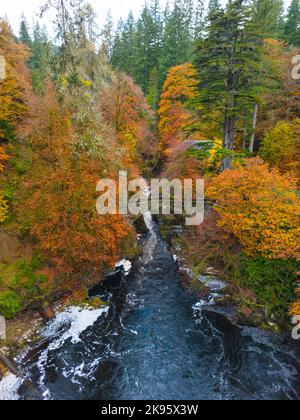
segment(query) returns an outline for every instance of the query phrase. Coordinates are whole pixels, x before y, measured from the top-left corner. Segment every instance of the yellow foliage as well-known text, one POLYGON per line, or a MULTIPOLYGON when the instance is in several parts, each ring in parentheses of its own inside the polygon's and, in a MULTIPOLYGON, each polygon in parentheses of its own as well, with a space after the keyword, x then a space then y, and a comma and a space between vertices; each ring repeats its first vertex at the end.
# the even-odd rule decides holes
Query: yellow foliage
POLYGON ((297 291, 297 294, 298 298, 295 303, 291 306, 290 312, 291 316, 300 316, 300 287, 297 291))
POLYGON ((5 152, 3 147, 0 146, 0 173, 3 172, 4 168, 4 164, 3 164, 8 158, 5 152))
POLYGON ((260 156, 272 166, 278 166, 282 172, 292 171, 299 176, 300 141, 300 119, 297 119, 293 122, 280 122, 273 128, 267 132, 263 140, 260 150, 260 156))
POLYGON ((198 88, 199 82, 197 78, 197 70, 190 62, 182 65, 176 66, 171 68, 168 73, 167 79, 164 85, 158 112, 159 118, 158 131, 163 145, 166 150, 168 155, 172 154, 172 150, 183 140, 184 140, 182 130, 193 123, 196 119, 196 115, 186 107, 187 102, 196 98, 198 93, 198 88))
POLYGON ((207 196, 215 200, 217 204, 214 208, 220 216, 219 226, 229 233, 237 238, 247 254, 252 257, 261 256, 272 259, 300 259, 299 239, 300 233, 300 199, 296 191, 297 186, 296 179, 289 175, 283 175, 276 169, 270 170, 268 166, 257 158, 248 160, 245 166, 239 165, 231 171, 226 171, 214 179, 208 189, 207 196))
POLYGON ((1 190, 0 192, 0 223, 2 223, 7 219, 8 209, 8 205, 6 200, 5 199, 4 194, 1 190))
POLYGON ((209 161, 210 163, 214 161, 215 155, 216 155, 218 151, 222 150, 223 146, 223 140, 218 138, 214 138, 213 141, 213 146, 210 150, 210 154, 209 161))

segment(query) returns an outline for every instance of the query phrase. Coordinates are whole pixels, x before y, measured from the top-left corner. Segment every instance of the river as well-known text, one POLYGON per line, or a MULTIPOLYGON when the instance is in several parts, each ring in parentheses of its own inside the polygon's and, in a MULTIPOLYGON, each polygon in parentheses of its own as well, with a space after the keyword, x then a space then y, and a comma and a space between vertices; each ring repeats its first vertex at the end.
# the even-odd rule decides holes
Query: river
POLYGON ((26 353, 20 361, 26 376, 35 387, 31 390, 21 385, 21 381, 10 376, 0 384, 0 398, 74 400, 275 400, 300 400, 300 364, 292 350, 287 349, 275 335, 264 333, 257 329, 243 328, 233 324, 226 315, 215 309, 197 302, 197 298, 183 289, 180 284, 177 265, 167 244, 162 240, 150 214, 146 214, 144 218, 150 234, 142 239, 143 255, 129 276, 119 272, 105 279, 103 283, 92 291, 108 302, 106 308, 92 311, 71 308, 61 313, 43 330, 43 339, 40 345, 26 353))

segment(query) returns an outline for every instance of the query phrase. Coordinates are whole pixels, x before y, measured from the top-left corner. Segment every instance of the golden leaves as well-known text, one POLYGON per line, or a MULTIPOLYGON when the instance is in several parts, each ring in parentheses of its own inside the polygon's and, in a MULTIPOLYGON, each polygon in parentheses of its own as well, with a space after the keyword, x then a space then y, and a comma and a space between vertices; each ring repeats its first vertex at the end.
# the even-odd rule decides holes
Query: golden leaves
POLYGON ((223 229, 237 238, 249 256, 256 256, 261 255, 267 258, 276 259, 300 259, 299 239, 300 233, 300 199, 296 192, 296 181, 291 175, 281 175, 277 169, 270 170, 259 158, 248 160, 245 166, 238 166, 232 171, 226 171, 213 180, 207 192, 207 196, 213 199, 217 202, 215 209, 221 217, 219 224, 223 229))
POLYGON ((4 148, 0 146, 0 173, 3 172, 4 168, 4 162, 8 160, 8 157, 5 152, 4 148))
POLYGON ((198 86, 197 71, 193 65, 189 63, 173 67, 169 70, 167 79, 164 85, 158 112, 160 118, 158 127, 160 138, 165 148, 170 150, 170 155, 173 147, 176 147, 183 137, 182 130, 192 123, 195 119, 195 114, 186 107, 186 103, 196 98, 198 93, 198 86))
MULTIPOLYGON (((15 41, 8 24, 4 21, 0 20, 0 55, 4 57, 6 65, 5 74, 5 79, 0 80, 0 121, 8 122, 14 125, 18 119, 24 112, 26 108, 25 101, 25 94, 28 88, 30 90, 29 79, 29 73, 26 66, 27 52, 26 48, 15 41)), ((0 135, 4 135, 0 131, 0 135)))

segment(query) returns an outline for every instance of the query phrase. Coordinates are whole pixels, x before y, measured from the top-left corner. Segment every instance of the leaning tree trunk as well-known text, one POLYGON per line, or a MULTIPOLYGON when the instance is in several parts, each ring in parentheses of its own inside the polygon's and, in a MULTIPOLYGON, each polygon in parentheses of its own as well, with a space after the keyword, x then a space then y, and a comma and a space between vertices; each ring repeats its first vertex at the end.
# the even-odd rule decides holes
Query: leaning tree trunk
POLYGON ((254 110, 253 117, 253 121, 252 132, 250 142, 250 149, 249 147, 250 153, 252 153, 254 152, 255 138, 257 122, 258 112, 258 104, 256 104, 254 110))
POLYGON ((40 400, 42 397, 41 392, 32 384, 30 380, 26 379, 25 378, 22 372, 18 369, 13 361, 12 361, 0 351, 0 362, 7 368, 10 373, 23 380, 23 382, 22 386, 28 389, 34 395, 40 400))
POLYGON ((13 374, 18 377, 22 377, 22 373, 20 372, 12 361, 0 351, 0 362, 13 374))

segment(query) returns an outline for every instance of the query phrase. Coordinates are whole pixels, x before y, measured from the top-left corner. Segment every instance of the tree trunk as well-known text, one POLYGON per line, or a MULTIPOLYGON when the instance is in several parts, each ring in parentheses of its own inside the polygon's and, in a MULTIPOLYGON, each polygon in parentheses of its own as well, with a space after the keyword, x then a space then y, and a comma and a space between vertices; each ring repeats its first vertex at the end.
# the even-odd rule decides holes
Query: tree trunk
POLYGON ((222 159, 222 167, 221 169, 223 173, 226 170, 232 170, 232 156, 227 156, 222 159))
POLYGON ((250 153, 252 153, 254 152, 255 138, 257 122, 258 112, 258 104, 256 104, 254 110, 253 117, 253 121, 252 132, 250 142, 250 149, 249 147, 250 153))
POLYGON ((245 150, 246 150, 247 145, 247 141, 248 129, 247 125, 245 122, 245 127, 244 129, 243 136, 242 149, 245 150))
POLYGON ((18 377, 22 377, 23 376, 21 372, 20 372, 12 361, 8 358, 0 351, 0 362, 14 375, 18 377))
POLYGON ((22 372, 15 366, 15 363, 8 358, 0 351, 0 361, 9 371, 12 374, 19 378, 23 379, 24 381, 22 385, 29 389, 38 399, 42 398, 41 392, 37 389, 34 386, 30 381, 31 380, 24 380, 24 376, 22 372))
MULTIPOLYGON (((235 128, 236 124, 236 117, 232 115, 230 115, 225 117, 224 133, 223 146, 224 149, 229 151, 233 151, 234 147, 235 128)), ((234 156, 231 155, 223 157, 222 162, 222 172, 226 170, 231 170, 232 168, 232 163, 233 157, 234 156)))

